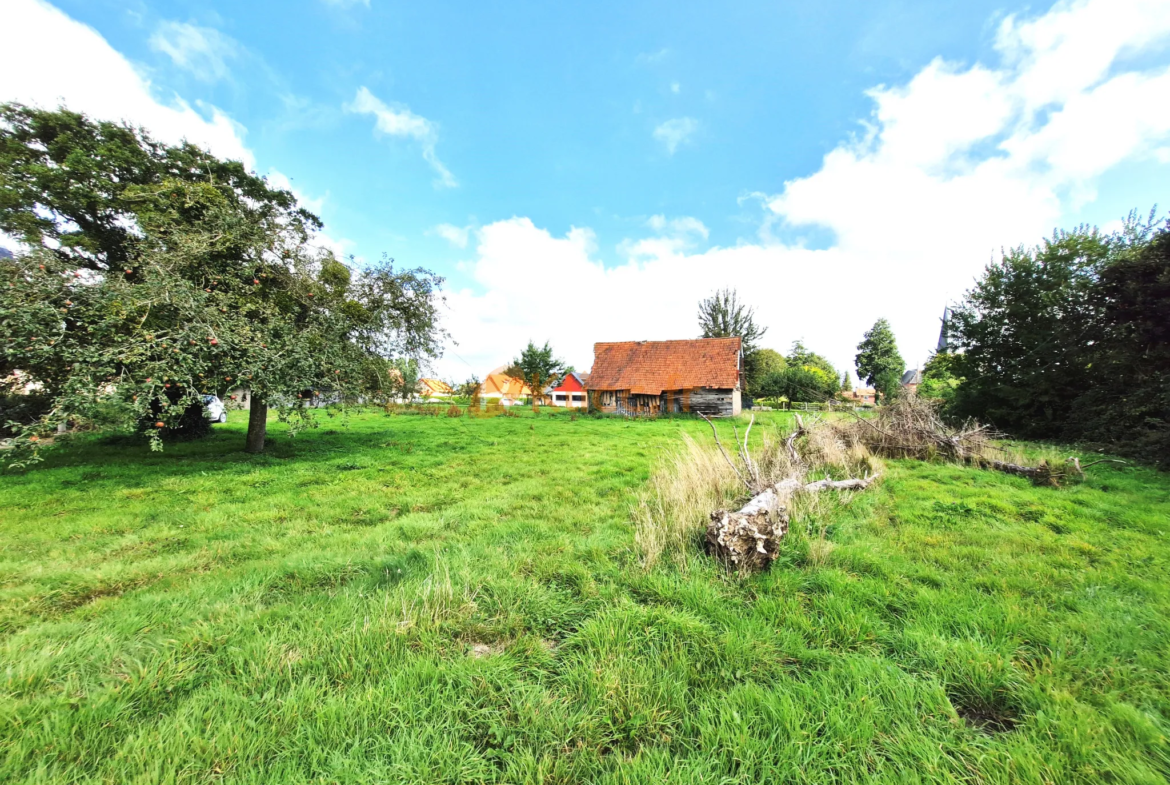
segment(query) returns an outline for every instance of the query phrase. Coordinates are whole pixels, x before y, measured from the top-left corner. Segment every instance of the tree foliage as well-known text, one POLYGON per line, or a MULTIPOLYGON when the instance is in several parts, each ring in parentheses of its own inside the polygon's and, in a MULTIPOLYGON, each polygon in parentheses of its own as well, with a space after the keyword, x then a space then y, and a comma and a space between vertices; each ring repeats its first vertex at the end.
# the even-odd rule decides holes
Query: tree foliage
POLYGON ((837 379, 837 373, 835 368, 827 358, 808 349, 800 339, 793 342, 785 361, 790 366, 807 366, 819 369, 837 379))
POLYGON ((896 396, 900 388, 901 377, 905 370, 905 363, 898 350, 893 332, 887 320, 880 317, 870 330, 865 333, 857 348, 858 352, 855 361, 859 379, 863 379, 867 385, 873 386, 885 400, 896 396))
POLYGON ((359 272, 309 243, 316 219, 299 208, 288 193, 269 190, 263 180, 192 147, 164 148, 136 129, 88 120, 68 112, 48 113, 9 106, 2 109, 7 127, 0 129, 0 185, 18 182, 0 205, 0 226, 18 229, 31 250, 1 263, 0 320, 6 338, 0 350, 0 378, 7 378, 10 392, 39 387, 50 403, 39 419, 17 427, 17 456, 53 424, 92 418, 94 411, 117 401, 129 406, 158 449, 164 437, 184 431, 194 411, 201 417, 203 395, 246 386, 250 391, 249 449, 262 449, 266 408, 271 403, 283 418, 307 424, 306 402, 319 390, 338 400, 382 391, 389 356, 437 354, 443 334, 436 317, 441 279, 425 270, 401 270, 387 257, 359 272), (59 165, 82 174, 79 194, 51 169, 59 165), (167 176, 175 159, 193 163, 180 177, 167 176))
POLYGON ((699 322, 702 338, 741 337, 744 355, 748 355, 756 351, 759 339, 766 333, 766 328, 761 328, 754 322, 754 309, 740 302, 735 289, 722 289, 717 291, 710 297, 703 299, 699 305, 699 322))
POLYGON ((719 289, 711 296, 700 301, 698 319, 702 338, 740 337, 744 364, 744 375, 748 391, 753 392, 753 381, 761 379, 764 374, 759 368, 759 341, 768 330, 757 325, 754 319, 754 309, 740 302, 735 289, 719 289))
POLYGON ((532 398, 534 407, 542 396, 545 388, 554 382, 559 380, 565 371, 565 364, 554 356, 553 350, 547 341, 543 347, 538 347, 530 340, 520 356, 514 359, 505 371, 505 374, 526 384, 532 392, 532 398))
POLYGON ((68 267, 94 270, 121 269, 128 263, 140 238, 141 201, 166 181, 208 184, 257 225, 276 218, 301 232, 320 229, 320 219, 298 205, 291 192, 276 189, 235 161, 223 161, 191 143, 168 147, 150 138, 142 129, 123 123, 96 121, 69 110, 45 110, 11 103, 0 105, 0 218, 0 229, 30 246, 50 248, 68 267))
POLYGON ((917 394, 921 397, 937 399, 949 404, 953 402, 957 389, 961 383, 959 367, 962 358, 952 352, 936 352, 929 358, 922 371, 922 380, 917 389, 917 394))
POLYGON ((761 389, 764 380, 771 375, 783 371, 788 364, 784 356, 776 350, 770 349, 757 349, 752 356, 751 371, 747 378, 746 388, 749 394, 754 395, 762 394, 761 389))
POLYGON ((455 387, 457 396, 464 398, 469 398, 476 394, 481 385, 481 380, 474 374, 467 378, 467 380, 455 387))
POLYGON ((795 402, 821 402, 831 399, 839 392, 840 378, 832 364, 824 357, 811 351, 800 341, 795 341, 785 361, 784 369, 767 374, 760 382, 759 393, 762 397, 783 397, 795 402))
POLYGON ((1087 226, 1057 233, 1034 248, 1015 248, 990 266, 954 313, 954 333, 962 354, 956 362, 956 374, 964 379, 956 391, 954 410, 957 414, 978 416, 1014 434, 1028 437, 1080 439, 1104 443, 1118 451, 1166 461, 1170 456, 1170 344, 1166 314, 1170 312, 1170 230, 1151 213, 1145 221, 1130 213, 1121 230, 1107 235, 1087 226))

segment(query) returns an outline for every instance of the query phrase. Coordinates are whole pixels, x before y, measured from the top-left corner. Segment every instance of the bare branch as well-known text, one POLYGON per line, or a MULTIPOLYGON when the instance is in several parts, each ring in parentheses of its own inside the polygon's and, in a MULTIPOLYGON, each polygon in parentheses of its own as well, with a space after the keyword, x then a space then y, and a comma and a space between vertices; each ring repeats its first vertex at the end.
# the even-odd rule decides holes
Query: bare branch
POLYGON ((750 493, 755 493, 755 489, 752 486, 736 466, 724 448, 719 438, 713 422, 705 415, 700 412, 700 416, 711 426, 716 444, 718 448, 739 479, 743 482, 745 486, 750 493))
MULTIPOLYGON (((1099 460, 1083 465, 1078 464, 1079 468, 1082 470, 1101 463, 1112 463, 1127 464, 1127 461, 1116 459, 1099 459, 1099 460)), ((1075 458, 1070 460, 1076 461, 1075 458)))
POLYGON ((803 465, 803 461, 795 447, 795 441, 801 436, 806 434, 807 430, 800 415, 798 414, 794 417, 797 427, 785 440, 785 446, 794 465, 799 466, 803 465))

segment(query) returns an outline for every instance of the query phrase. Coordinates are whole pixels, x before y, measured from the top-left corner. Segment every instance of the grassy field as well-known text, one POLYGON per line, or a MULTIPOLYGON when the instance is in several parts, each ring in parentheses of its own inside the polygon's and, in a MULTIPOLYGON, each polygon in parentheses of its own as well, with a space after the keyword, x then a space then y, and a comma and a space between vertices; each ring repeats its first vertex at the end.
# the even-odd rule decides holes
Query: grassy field
POLYGON ((704 439, 705 423, 686 420, 635 422, 545 416, 478 420, 365 414, 290 438, 279 424, 266 456, 242 455, 243 417, 238 413, 210 439, 153 454, 136 442, 94 438, 22 475, 0 476, 0 782, 691 783, 825 782, 1165 783, 1170 775, 1170 477, 1128 466, 1096 465, 1083 485, 1053 490, 1010 476, 946 465, 891 461, 883 483, 832 508, 825 532, 831 552, 795 532, 771 572, 743 579, 705 561, 643 570, 634 546, 631 507, 657 460, 687 432, 704 439))

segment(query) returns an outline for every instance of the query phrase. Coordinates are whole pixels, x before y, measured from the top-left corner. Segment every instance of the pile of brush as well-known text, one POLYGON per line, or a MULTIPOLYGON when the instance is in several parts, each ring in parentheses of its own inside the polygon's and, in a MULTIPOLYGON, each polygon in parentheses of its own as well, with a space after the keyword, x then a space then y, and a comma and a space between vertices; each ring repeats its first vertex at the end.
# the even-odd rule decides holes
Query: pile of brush
POLYGON ((855 415, 853 421, 834 425, 839 429, 848 430, 875 455, 888 458, 913 458, 923 460, 942 460, 986 468, 1028 478, 1036 485, 1058 487, 1062 481, 1084 479, 1084 471, 1077 458, 1071 457, 1061 464, 1042 461, 1035 467, 1000 459, 1005 451, 994 442, 1002 436, 984 425, 971 421, 956 427, 949 426, 941 417, 938 402, 908 394, 880 408, 874 417, 865 418, 855 415))

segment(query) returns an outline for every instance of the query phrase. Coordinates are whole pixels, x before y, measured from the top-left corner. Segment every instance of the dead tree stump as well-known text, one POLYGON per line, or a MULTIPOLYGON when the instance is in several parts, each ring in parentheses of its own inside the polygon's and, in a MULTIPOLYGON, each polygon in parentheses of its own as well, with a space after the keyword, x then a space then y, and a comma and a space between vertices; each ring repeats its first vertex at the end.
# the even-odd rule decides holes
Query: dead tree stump
POLYGON ((712 512, 706 534, 706 549, 709 554, 731 566, 744 571, 757 571, 767 569, 776 558, 780 539, 788 532, 788 514, 782 509, 770 515, 768 511, 745 513, 720 510, 712 512))

